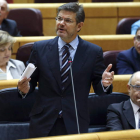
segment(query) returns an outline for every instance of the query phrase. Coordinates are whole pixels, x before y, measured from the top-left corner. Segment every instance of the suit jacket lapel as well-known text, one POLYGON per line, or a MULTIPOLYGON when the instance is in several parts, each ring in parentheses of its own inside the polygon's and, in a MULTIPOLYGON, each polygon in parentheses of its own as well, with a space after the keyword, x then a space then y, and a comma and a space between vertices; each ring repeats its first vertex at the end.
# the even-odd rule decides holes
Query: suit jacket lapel
MULTIPOLYGON (((77 50, 75 54, 74 61, 72 63, 72 68, 73 78, 77 78, 75 77, 79 74, 78 73, 82 67, 85 62, 86 58, 86 54, 85 56, 86 52, 86 48, 87 48, 84 40, 82 40, 79 36, 79 42, 77 50)), ((67 82, 65 88, 71 83, 71 77, 70 74, 67 82)))
POLYGON ((49 64, 52 72, 56 81, 60 88, 61 90, 61 83, 60 68, 59 60, 58 45, 58 37, 57 37, 53 39, 48 47, 48 52, 46 58, 47 56, 48 62, 49 64))
POLYGON ((126 119, 131 126, 135 129, 135 120, 133 111, 132 106, 130 102, 130 100, 127 100, 124 104, 123 110, 124 108, 123 113, 124 111, 124 117, 125 115, 126 119))

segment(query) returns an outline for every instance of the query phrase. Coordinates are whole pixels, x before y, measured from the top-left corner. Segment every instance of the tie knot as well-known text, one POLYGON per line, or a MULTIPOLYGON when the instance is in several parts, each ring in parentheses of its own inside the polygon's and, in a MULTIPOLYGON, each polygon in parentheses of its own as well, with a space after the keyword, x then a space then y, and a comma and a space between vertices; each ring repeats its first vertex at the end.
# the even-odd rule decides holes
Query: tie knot
POLYGON ((65 49, 69 49, 71 46, 70 44, 65 44, 64 47, 65 49))

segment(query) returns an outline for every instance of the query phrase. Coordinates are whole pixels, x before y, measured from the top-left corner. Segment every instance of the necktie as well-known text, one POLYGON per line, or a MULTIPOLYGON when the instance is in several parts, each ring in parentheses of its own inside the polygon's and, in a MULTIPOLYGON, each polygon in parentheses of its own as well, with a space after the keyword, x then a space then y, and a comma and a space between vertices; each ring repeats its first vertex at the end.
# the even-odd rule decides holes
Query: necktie
POLYGON ((69 64, 68 60, 70 56, 69 50, 70 44, 67 44, 63 46, 64 49, 62 53, 62 63, 61 74, 62 88, 64 87, 66 82, 68 78, 70 68, 70 64, 69 64))

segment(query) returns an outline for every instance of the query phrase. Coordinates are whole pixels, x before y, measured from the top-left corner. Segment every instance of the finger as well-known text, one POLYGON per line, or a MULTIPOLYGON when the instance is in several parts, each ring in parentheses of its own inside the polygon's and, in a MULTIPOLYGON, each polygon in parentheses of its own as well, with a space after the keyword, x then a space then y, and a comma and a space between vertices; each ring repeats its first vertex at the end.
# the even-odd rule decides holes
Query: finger
POLYGON ((109 64, 107 68, 106 67, 105 72, 109 72, 112 67, 112 64, 109 64))
POLYGON ((111 75, 114 76, 114 71, 113 72, 112 70, 111 75))
POLYGON ((19 85, 20 84, 24 83, 27 79, 26 77, 24 78, 23 79, 18 81, 19 85))

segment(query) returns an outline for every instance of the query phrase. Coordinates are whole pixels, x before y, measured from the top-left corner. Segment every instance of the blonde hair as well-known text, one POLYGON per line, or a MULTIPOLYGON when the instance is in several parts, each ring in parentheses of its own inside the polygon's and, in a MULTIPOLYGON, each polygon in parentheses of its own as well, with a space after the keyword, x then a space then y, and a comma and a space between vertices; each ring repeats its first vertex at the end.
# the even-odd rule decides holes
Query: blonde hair
POLYGON ((11 36, 8 32, 0 30, 0 47, 2 47, 8 44, 9 43, 13 44, 12 45, 13 47, 13 45, 16 41, 14 37, 11 36))

